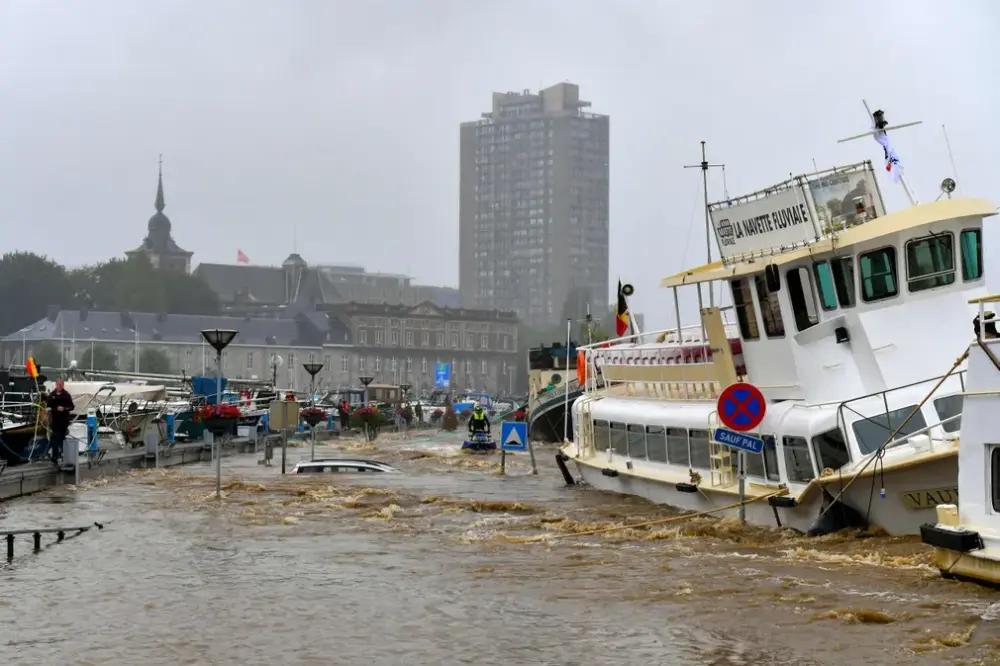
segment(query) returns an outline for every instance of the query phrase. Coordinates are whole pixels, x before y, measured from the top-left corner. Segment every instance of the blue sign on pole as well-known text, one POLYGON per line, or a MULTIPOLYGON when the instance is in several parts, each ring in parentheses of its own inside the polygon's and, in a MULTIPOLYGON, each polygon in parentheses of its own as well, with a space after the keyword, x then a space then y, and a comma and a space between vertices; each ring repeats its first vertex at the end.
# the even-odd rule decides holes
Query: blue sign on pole
POLYGON ((713 437, 714 441, 732 448, 752 453, 758 454, 762 452, 764 443, 762 439, 742 433, 736 432, 721 428, 717 428, 714 432, 713 437))
POLYGON ((528 435, 526 422, 508 421, 501 422, 501 446, 502 450, 511 452, 527 450, 528 435))
POLYGON ((440 362, 435 364, 435 388, 448 388, 450 385, 451 368, 450 363, 444 362, 440 362))

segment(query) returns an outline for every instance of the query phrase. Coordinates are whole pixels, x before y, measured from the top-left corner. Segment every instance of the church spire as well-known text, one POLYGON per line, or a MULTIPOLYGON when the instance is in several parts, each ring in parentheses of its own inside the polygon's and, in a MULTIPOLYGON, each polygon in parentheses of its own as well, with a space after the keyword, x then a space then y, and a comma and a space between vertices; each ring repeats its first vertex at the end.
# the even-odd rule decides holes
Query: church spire
POLYGON ((159 157, 159 172, 157 193, 155 203, 155 207, 156 211, 162 213, 165 207, 165 202, 163 190, 162 173, 162 153, 159 157))

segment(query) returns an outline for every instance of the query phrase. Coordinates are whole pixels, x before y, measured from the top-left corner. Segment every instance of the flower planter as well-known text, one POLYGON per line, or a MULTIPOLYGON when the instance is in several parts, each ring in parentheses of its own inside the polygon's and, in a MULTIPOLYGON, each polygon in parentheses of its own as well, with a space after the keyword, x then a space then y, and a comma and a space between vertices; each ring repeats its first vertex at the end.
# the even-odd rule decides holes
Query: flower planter
POLYGON ((301 416, 304 422, 311 427, 314 427, 325 420, 326 420, 326 415, 321 413, 305 413, 301 416))
POLYGON ((238 420, 237 418, 217 417, 204 418, 203 423, 206 430, 216 436, 224 435, 232 432, 238 420))

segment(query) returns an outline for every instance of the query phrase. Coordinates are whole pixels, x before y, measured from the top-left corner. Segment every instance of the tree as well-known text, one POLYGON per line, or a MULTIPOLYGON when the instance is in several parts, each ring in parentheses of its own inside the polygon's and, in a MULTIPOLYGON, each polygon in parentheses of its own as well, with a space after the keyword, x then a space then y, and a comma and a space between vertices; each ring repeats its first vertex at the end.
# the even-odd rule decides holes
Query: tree
POLYGON ((46 316, 48 306, 72 303, 70 285, 65 268, 44 256, 26 252, 9 252, 0 257, 0 335, 7 335, 36 322, 46 316))
POLYGON ((139 365, 140 371, 155 374, 171 374, 173 370, 173 365, 166 353, 159 349, 151 348, 146 348, 141 351, 139 359, 139 365))
POLYGON ((57 346, 53 342, 43 340, 32 344, 31 356, 34 358, 37 365, 43 368, 62 368, 62 360, 60 352, 57 346))
POLYGON ((171 273, 164 281, 166 308, 167 312, 175 314, 208 315, 218 315, 222 309, 218 296, 206 282, 197 276, 171 273))
POLYGON ((118 370, 114 355, 108 348, 103 345, 93 345, 95 346, 86 348, 78 365, 79 369, 84 370, 94 369, 95 370, 118 370))

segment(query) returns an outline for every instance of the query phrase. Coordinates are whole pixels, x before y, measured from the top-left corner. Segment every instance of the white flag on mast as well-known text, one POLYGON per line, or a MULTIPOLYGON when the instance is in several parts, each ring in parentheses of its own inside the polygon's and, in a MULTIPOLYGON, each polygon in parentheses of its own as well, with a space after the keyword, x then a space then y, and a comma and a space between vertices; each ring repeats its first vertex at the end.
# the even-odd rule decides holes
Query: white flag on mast
POLYGON ((903 175, 903 167, 898 157, 889 142, 887 132, 878 130, 873 126, 873 135, 876 141, 883 147, 885 160, 885 169, 892 175, 895 182, 899 182, 903 175))

